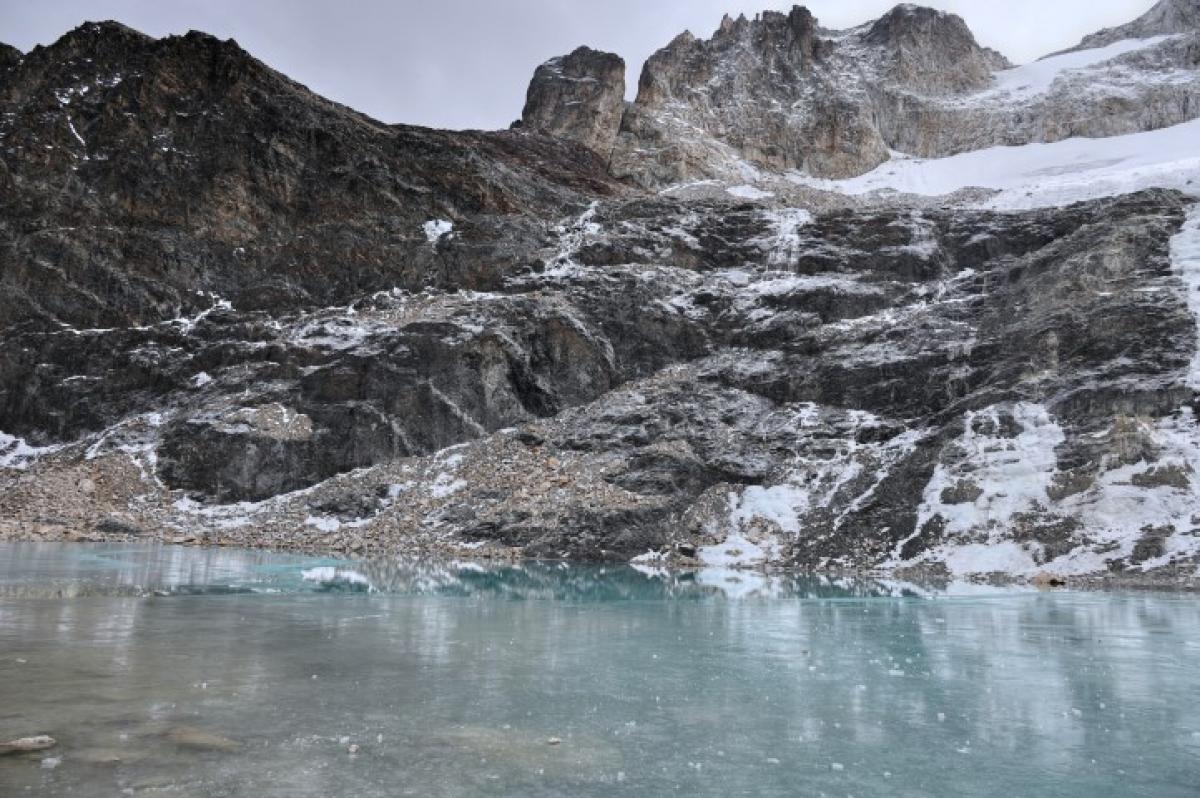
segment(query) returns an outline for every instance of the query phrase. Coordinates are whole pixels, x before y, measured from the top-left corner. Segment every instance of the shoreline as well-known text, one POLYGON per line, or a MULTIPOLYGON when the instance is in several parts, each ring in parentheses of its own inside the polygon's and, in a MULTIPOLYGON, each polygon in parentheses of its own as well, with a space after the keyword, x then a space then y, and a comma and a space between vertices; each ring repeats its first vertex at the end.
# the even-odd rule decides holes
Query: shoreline
POLYGON ((819 570, 776 565, 762 566, 715 566, 697 562, 674 562, 662 560, 649 567, 624 559, 588 560, 531 556, 516 548, 479 545, 456 546, 444 543, 436 546, 416 546, 373 553, 302 545, 288 546, 272 540, 257 544, 241 540, 206 541, 193 539, 170 539, 154 536, 101 536, 78 533, 74 536, 51 539, 0 534, 0 546, 11 544, 98 545, 147 544, 165 547, 274 553, 342 560, 348 563, 400 561, 423 562, 454 562, 496 567, 531 564, 583 567, 625 567, 638 570, 650 577, 667 576, 674 578, 708 572, 765 579, 812 578, 866 580, 907 585, 922 591, 946 592, 953 586, 968 586, 1006 588, 1024 587, 1047 591, 1200 593, 1200 573, 1164 573, 1165 569, 1145 574, 1116 573, 1069 576, 1038 574, 1033 576, 994 574, 951 577, 939 569, 908 568, 893 570, 869 569, 839 569, 819 570))

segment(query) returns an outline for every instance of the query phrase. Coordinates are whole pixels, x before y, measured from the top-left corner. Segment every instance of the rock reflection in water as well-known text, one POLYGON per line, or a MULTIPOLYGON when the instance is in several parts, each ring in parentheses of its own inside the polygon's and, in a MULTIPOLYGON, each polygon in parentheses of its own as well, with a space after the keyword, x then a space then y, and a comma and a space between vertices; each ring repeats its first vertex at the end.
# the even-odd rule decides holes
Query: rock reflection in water
POLYGON ((493 564, 412 560, 376 560, 315 567, 302 571, 302 578, 324 591, 456 596, 485 596, 516 599, 633 600, 687 599, 719 596, 743 598, 854 598, 926 595, 929 591, 914 586, 859 577, 847 578, 719 569, 673 571, 622 566, 584 566, 539 562, 493 564))
POLYGON ((400 558, 352 561, 239 549, 207 549, 153 545, 23 543, 4 545, 0 565, 0 597, 51 598, 220 594, 247 592, 293 592, 302 591, 457 596, 490 596, 519 599, 638 600, 705 598, 838 598, 928 595, 938 590, 865 577, 824 577, 715 568, 679 572, 641 566, 592 566, 545 562, 521 563, 400 558))

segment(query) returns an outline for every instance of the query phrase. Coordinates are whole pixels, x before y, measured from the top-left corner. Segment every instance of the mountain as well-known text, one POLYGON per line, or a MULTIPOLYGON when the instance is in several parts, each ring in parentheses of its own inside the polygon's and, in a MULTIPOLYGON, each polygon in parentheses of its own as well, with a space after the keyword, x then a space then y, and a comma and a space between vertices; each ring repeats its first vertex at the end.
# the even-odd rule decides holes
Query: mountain
POLYGON ((979 44, 960 17, 907 4, 850 31, 825 31, 806 9, 725 20, 709 41, 682 34, 646 62, 634 102, 624 102, 624 61, 584 46, 536 69, 518 125, 507 131, 441 131, 381 123, 318 96, 228 42, 198 33, 155 40, 116 23, 88 23, 32 53, 0 53, 0 539, 155 539, 347 552, 559 557, 718 569, 785 566, 949 578, 1057 576, 1194 580, 1200 557, 1200 429, 1198 425, 1200 276, 1200 51, 1188 4, 1174 0, 1094 44, 1018 68, 979 44))
MULTIPOLYGON (((0 324, 95 326, 150 323, 207 309, 215 292, 241 307, 283 309, 324 302, 347 302, 369 290, 437 284, 484 287, 494 278, 464 264, 438 267, 420 225, 434 217, 460 224, 452 249, 475 247, 477 228, 486 249, 499 238, 483 231, 496 216, 555 214, 584 199, 617 191, 590 153, 559 139, 502 133, 452 134, 404 126, 388 126, 317 96, 248 55, 235 43, 196 33, 156 40, 114 23, 82 25, 49 47, 36 49, 8 69, 0 86, 0 140, 5 150, 0 226, 7 262, 0 283, 10 300, 0 305, 0 324)), ((493 262, 522 257, 513 251, 493 262)))
POLYGON ((823 30, 808 10, 797 6, 789 15, 767 11, 751 20, 725 18, 709 41, 684 33, 645 62, 635 100, 620 118, 605 114, 617 143, 609 158, 612 174, 652 188, 701 179, 752 180, 760 173, 793 170, 821 178, 851 178, 880 166, 895 151, 921 157, 941 157, 983 148, 1140 132, 1191 120, 1200 101, 1200 25, 1196 24, 1194 0, 1166 0, 1124 31, 1099 33, 1091 45, 1025 67, 1013 68, 1000 54, 980 46, 957 15, 901 4, 880 19, 846 31, 823 30))

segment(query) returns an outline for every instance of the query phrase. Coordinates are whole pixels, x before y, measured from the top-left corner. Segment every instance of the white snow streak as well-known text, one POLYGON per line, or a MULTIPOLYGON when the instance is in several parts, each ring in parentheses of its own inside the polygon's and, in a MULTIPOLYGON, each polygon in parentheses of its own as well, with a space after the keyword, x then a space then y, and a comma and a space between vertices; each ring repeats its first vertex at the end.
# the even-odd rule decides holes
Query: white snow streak
POLYGON ((1196 348, 1185 384, 1194 389, 1200 389, 1200 203, 1192 207, 1180 232, 1171 239, 1170 252, 1173 267, 1185 286, 1187 305, 1196 322, 1196 348))
POLYGON ((1119 41, 1104 47, 1064 53, 995 73, 996 84, 980 94, 971 96, 968 101, 1000 97, 1006 101, 1026 100, 1048 92, 1056 80, 1068 72, 1085 69, 1101 64, 1128 53, 1153 47, 1173 37, 1169 34, 1145 39, 1131 39, 1119 41))

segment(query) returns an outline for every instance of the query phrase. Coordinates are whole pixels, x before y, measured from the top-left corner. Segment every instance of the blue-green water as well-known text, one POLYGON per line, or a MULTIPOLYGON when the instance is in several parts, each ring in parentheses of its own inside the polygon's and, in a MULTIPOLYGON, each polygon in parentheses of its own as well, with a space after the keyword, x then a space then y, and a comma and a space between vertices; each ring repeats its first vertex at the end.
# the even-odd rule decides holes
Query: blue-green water
POLYGON ((489 568, 463 563, 337 563, 269 553, 155 547, 0 545, 0 739, 51 733, 60 745, 42 754, 0 757, 0 796, 564 796, 1195 796, 1200 793, 1200 598, 1182 594, 997 591, 946 596, 900 585, 708 574, 674 576, 633 570, 530 565, 489 568))

